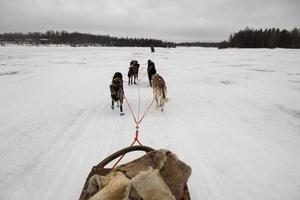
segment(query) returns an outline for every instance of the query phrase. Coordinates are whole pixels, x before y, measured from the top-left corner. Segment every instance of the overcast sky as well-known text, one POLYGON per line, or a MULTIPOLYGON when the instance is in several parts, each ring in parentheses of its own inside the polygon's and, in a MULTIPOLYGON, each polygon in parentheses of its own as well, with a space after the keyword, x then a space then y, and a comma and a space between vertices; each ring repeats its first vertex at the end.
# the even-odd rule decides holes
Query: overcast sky
POLYGON ((161 39, 171 41, 219 41, 227 39, 230 34, 246 27, 263 28, 275 27, 282 28, 291 29, 296 26, 300 29, 300 0, 0 0, 0 32, 27 32, 53 30, 61 30, 87 32, 98 34, 108 34, 113 36, 134 37, 143 37, 161 39))

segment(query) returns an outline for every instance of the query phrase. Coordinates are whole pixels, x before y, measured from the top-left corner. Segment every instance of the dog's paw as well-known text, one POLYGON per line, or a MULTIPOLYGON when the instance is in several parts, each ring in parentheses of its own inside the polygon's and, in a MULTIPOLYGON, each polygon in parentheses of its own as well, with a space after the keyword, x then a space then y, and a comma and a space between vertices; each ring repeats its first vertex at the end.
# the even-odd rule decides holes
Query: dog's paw
POLYGON ((125 113, 123 112, 121 112, 120 115, 121 116, 125 115, 125 113))
POLYGON ((114 106, 111 106, 111 109, 114 110, 114 106))

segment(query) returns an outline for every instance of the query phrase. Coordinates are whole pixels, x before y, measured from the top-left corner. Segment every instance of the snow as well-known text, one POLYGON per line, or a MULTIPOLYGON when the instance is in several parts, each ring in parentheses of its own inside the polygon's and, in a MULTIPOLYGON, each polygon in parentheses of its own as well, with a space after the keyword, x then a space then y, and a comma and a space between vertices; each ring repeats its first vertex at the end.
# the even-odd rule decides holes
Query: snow
MULTIPOLYGON (((141 65, 141 70, 139 86, 124 84, 125 93, 137 116, 139 102, 138 88, 140 92, 140 117, 152 100, 152 91, 149 87, 145 68, 148 58, 155 62, 158 71, 167 82, 169 102, 165 104, 165 112, 156 109, 154 103, 140 125, 140 140, 144 145, 171 150, 192 167, 192 175, 188 183, 191 199, 214 200, 283 200, 300 200, 300 51, 291 49, 227 49, 219 50, 212 48, 182 48, 168 49, 156 48, 156 53, 150 54, 150 48, 109 48, 85 47, 81 48, 63 47, 0 47, 0 54, 0 170, 0 197, 4 200, 15 200, 19 199, 68 200, 78 199, 85 180, 92 166, 97 164, 108 155, 128 145, 133 141, 135 128, 128 106, 124 104, 125 115, 120 117, 118 109, 111 110, 110 105, 109 84, 115 71, 122 71, 125 81, 130 60, 137 59, 141 65)), ((123 162, 130 160, 130 155, 123 162)))

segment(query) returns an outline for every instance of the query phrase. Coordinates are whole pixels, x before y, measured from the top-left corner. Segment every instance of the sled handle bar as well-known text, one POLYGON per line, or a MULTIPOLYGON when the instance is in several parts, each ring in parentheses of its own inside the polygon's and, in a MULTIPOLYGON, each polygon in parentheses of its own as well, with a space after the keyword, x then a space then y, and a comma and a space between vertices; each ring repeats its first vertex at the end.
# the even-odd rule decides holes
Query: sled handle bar
POLYGON ((109 163, 115 159, 128 153, 134 151, 143 151, 147 153, 151 151, 152 151, 156 150, 152 148, 147 146, 137 145, 138 146, 133 146, 122 149, 112 154, 99 163, 95 168, 103 168, 109 163))

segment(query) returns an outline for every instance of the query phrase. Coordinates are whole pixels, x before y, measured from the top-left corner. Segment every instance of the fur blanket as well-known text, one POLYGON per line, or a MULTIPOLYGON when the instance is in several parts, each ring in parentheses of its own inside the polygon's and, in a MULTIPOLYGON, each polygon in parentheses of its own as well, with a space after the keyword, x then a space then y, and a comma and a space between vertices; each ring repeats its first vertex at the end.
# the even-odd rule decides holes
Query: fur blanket
POLYGON ((95 175, 90 178, 88 189, 89 196, 93 196, 88 200, 141 200, 139 199, 148 200, 157 200, 161 199, 168 200, 179 200, 183 198, 184 187, 191 174, 191 168, 183 162, 179 160, 175 154, 167 150, 156 150, 148 153, 142 157, 126 164, 121 165, 111 171, 108 175, 104 176, 95 175))
POLYGON ((147 200, 175 200, 175 198, 170 190, 164 181, 159 172, 159 170, 155 169, 150 169, 147 171, 143 171, 141 172, 131 180, 126 190, 126 192, 124 200, 142 200, 140 199, 147 200))
MULTIPOLYGON (((104 177, 104 176, 95 175, 91 178, 97 179, 99 180, 98 185, 99 191, 90 198, 89 200, 122 200, 124 197, 125 192, 130 180, 124 174, 120 172, 113 172, 104 177)), ((88 190, 89 192, 91 188, 89 184, 88 190)))

